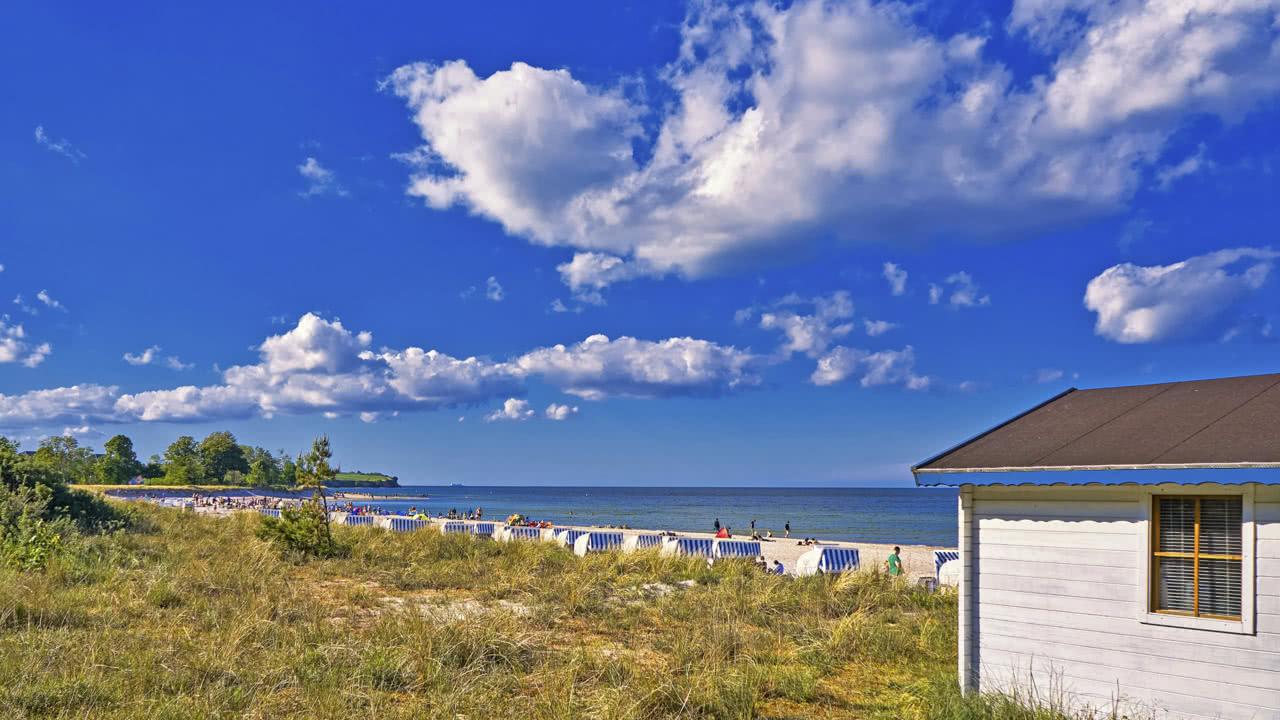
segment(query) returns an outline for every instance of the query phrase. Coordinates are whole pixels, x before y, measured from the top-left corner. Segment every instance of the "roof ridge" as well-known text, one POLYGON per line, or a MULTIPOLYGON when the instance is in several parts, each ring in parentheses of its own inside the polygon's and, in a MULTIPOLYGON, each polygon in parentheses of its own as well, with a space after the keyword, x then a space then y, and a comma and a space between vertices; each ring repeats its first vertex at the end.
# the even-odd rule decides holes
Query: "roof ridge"
MULTIPOLYGON (((1146 386, 1129 386, 1133 387, 1154 387, 1162 384, 1167 386, 1140 402, 1128 408, 1116 415, 1056 448, 1033 460, 1030 464, 1034 466, 1046 458, 1097 431, 1101 430, 1110 424, 1141 407, 1172 389, 1178 382, 1169 383, 1157 383, 1146 386)), ((1102 390, 1119 389, 1117 388, 1102 388, 1102 390)))
POLYGON ((1232 408, 1182 440, 1153 457, 1149 462, 1154 463, 1161 457, 1170 453, 1207 429, 1256 399, 1264 393, 1280 385, 1280 377, 1275 382, 1256 393, 1252 396, 1232 408))

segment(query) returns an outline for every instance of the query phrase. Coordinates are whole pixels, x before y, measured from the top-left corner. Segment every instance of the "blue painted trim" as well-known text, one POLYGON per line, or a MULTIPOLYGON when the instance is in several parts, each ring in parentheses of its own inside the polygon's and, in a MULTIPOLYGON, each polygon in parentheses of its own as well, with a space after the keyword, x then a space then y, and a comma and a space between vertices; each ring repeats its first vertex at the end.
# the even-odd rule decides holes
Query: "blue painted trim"
POLYGON ((985 472, 920 473, 917 477, 917 485, 924 487, 945 486, 949 487, 974 486, 1047 486, 1051 485, 1082 486, 1138 485, 1145 486, 1170 483, 1192 485, 1212 483, 1231 485, 1255 483, 1280 486, 1280 468, 1190 468, 1176 469, 1162 468, 1156 469, 985 472), (932 482, 925 482, 926 478, 938 478, 932 482))

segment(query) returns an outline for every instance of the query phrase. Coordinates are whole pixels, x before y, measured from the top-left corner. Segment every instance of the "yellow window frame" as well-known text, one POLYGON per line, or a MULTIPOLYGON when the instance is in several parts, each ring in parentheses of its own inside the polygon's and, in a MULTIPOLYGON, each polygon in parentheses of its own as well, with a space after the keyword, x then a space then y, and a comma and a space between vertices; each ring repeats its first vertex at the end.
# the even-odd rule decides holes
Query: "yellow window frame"
POLYGON ((1199 613, 1199 576, 1200 560, 1235 560, 1243 563, 1243 555, 1200 554, 1200 513, 1202 500, 1235 500, 1241 502, 1243 512, 1243 498, 1237 495, 1186 495, 1184 496, 1152 496, 1152 535, 1151 539, 1152 561, 1150 576, 1150 603, 1151 611, 1159 614, 1195 617, 1234 621, 1240 621, 1242 617, 1210 614, 1199 613), (1193 552, 1159 552, 1160 524, 1160 516, 1159 503, 1161 499, 1176 500, 1191 500, 1195 501, 1193 552), (1159 565, 1161 557, 1184 558, 1191 558, 1193 563, 1193 612, 1159 609, 1159 565))

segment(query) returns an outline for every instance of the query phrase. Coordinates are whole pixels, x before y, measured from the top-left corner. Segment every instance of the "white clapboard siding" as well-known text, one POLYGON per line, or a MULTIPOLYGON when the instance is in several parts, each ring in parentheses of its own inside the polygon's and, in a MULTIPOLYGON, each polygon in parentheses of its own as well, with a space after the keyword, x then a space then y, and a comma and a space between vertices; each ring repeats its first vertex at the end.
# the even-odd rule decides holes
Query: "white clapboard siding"
POLYGON ((1127 623, 1121 618, 1066 611, 1047 613, 1041 609, 1006 606, 983 605, 981 621, 989 619, 1024 623, 1037 626, 1109 633, 1118 638, 1131 638, 1149 643, 1184 642, 1212 647, 1248 649, 1272 653, 1280 653, 1280 626, 1273 626, 1272 631, 1264 631, 1262 620, 1267 616, 1260 616, 1257 636, 1207 632, 1201 630, 1140 623, 1127 623))
POLYGON ((990 559, 1061 563, 1087 567, 1094 566, 1133 569, 1136 573, 1139 566, 1135 540, 1132 550, 1069 550, 1054 551, 1041 548, 1012 546, 1008 545, 985 545, 980 538, 974 543, 973 556, 983 561, 990 559))
POLYGON ((1126 500, 1086 501, 1075 499, 1066 499, 1054 501, 1008 500, 976 500, 974 511, 977 518, 1025 519, 1030 518, 1080 520, 1120 520, 1135 522, 1139 519, 1139 509, 1135 498, 1126 500))
MULTIPOLYGON (((1173 693, 1188 694, 1221 703, 1240 701, 1260 707, 1280 708, 1280 690, 1273 685, 1253 684, 1266 676, 1274 677, 1274 673, 1263 671, 1229 670, 1208 664, 1200 664, 1209 674, 1198 677, 1189 674, 1197 664, 1150 657, 1146 655, 1039 641, 1045 652, 1035 657, 1037 662, 1062 669, 1067 674, 1099 678, 1114 678, 1122 693, 1128 692, 1135 695, 1173 693)), ((984 650, 1018 652, 1026 645, 1024 640, 984 635, 979 651, 980 657, 984 650)))
MULTIPOLYGON (((1054 642, 1073 643, 1089 647, 1112 647, 1133 652, 1145 647, 1156 647, 1150 642, 1157 633, 1152 633, 1144 637, 1129 635, 1118 636, 1111 632, 1090 630, 992 618, 984 618, 982 625, 983 631, 1003 636, 1054 642)), ((1176 641, 1160 639, 1158 643, 1159 657, 1188 661, 1197 661, 1234 668, 1280 672, 1280 653, 1245 649, 1227 646, 1212 646, 1185 640, 1176 641)))
POLYGON ((1136 590, 1134 584, 1103 583, 1092 581, 1064 580, 1055 578, 1032 578, 995 575, 989 572, 983 572, 977 579, 979 592, 984 593, 990 591, 1017 591, 1051 595, 1067 598, 1084 598, 1110 600, 1125 602, 1133 600, 1136 590))
POLYGON ((1011 545, 1023 547, 1036 547, 1067 550, 1084 549, 1119 550, 1126 552, 1133 552, 1133 532, 1126 534, 1102 534, 1082 532, 1043 532, 1027 529, 993 529, 979 529, 979 542, 985 546, 996 545, 1011 545))
POLYGON ((1010 577, 1037 578, 1050 578, 1087 577, 1089 581, 1115 584, 1134 583, 1136 579, 1134 567, 1111 567, 1079 565, 1065 562, 1000 560, 984 557, 982 567, 984 575, 998 575, 1010 577))
POLYGON ((1124 703, 1121 712, 1131 712, 1136 717, 1155 717, 1161 720, 1221 720, 1225 718, 1268 719, 1274 717, 1273 709, 1244 702, 1240 699, 1222 701, 1180 691, 1153 692, 1143 688, 1125 685, 1073 674, 1039 657, 1029 664, 1026 659, 1016 654, 991 650, 988 659, 982 663, 982 674, 994 676, 992 682, 982 681, 979 687, 984 691, 1009 691, 1011 674, 1021 683, 1022 691, 1026 692, 1028 675, 1032 676, 1037 684, 1039 696, 1043 698, 1065 695, 1072 699, 1079 699, 1095 710, 1111 710, 1111 698, 1118 698, 1124 703), (1161 711, 1176 707, 1177 713, 1167 714, 1161 711))
POLYGON ((1036 488, 1023 499, 1013 488, 975 490, 971 583, 974 636, 980 690, 999 689, 1019 672, 1024 679, 1018 688, 1025 694, 1027 673, 1034 670, 1038 689, 1054 686, 1101 708, 1116 694, 1134 702, 1130 708, 1169 708, 1171 717, 1236 719, 1274 717, 1280 705, 1280 501, 1280 489, 1268 488, 1253 505, 1256 530, 1256 634, 1246 635, 1144 623, 1140 619, 1142 588, 1143 507, 1139 488, 1036 488))
POLYGON ((1076 639, 1068 641, 1055 641, 1045 637, 1027 637, 1020 635, 1006 635, 985 627, 980 647, 1016 652, 1025 647, 1026 639, 1036 640, 1042 651, 1037 657, 1058 661, 1064 667, 1102 666, 1122 669, 1146 677, 1136 685, 1150 689, 1166 689, 1190 688, 1202 683, 1204 689, 1195 692, 1209 696, 1220 696, 1229 691, 1232 685, 1252 688, 1277 694, 1275 707, 1280 707, 1280 689, 1273 685, 1275 673, 1266 669, 1243 668, 1236 665, 1217 664, 1198 659, 1192 660, 1153 656, 1145 652, 1110 649, 1109 644, 1102 646, 1089 646, 1076 639), (1171 677, 1157 680, 1154 676, 1171 677))
POLYGON ((1038 532, 1062 532, 1128 536, 1137 530, 1137 521, 1129 522, 1112 520, 1108 521, 1063 517, 1014 518, 977 515, 976 524, 980 531, 996 529, 1015 530, 1030 530, 1038 532))

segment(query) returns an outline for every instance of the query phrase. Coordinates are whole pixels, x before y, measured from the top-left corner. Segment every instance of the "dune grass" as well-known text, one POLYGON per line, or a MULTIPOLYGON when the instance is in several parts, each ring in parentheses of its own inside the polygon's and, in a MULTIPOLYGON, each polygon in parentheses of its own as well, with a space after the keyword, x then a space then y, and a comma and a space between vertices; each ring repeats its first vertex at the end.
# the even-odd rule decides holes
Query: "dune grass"
POLYGON ((254 535, 260 518, 249 513, 222 520, 150 506, 139 510, 144 531, 82 537, 43 572, 0 571, 0 706, 5 717, 26 718, 383 718, 961 718, 1049 720, 1064 716, 997 698, 961 698, 955 688, 956 606, 953 595, 921 593, 874 573, 797 580, 763 575, 747 564, 722 563, 710 570, 701 561, 638 553, 573 557, 567 550, 543 543, 503 544, 429 531, 395 534, 376 529, 334 528, 352 548, 348 557, 314 560, 285 556, 254 535))

